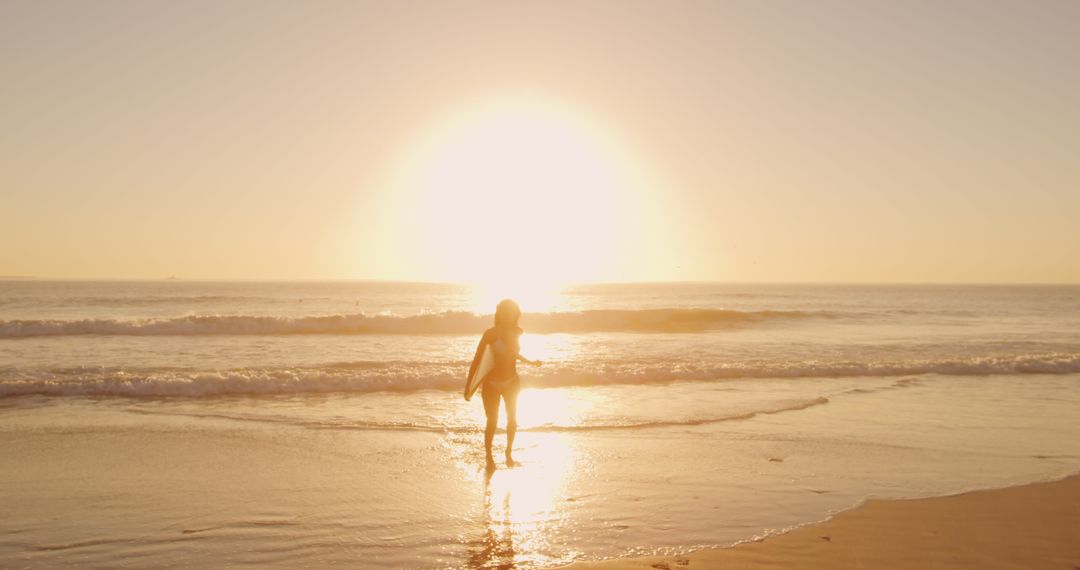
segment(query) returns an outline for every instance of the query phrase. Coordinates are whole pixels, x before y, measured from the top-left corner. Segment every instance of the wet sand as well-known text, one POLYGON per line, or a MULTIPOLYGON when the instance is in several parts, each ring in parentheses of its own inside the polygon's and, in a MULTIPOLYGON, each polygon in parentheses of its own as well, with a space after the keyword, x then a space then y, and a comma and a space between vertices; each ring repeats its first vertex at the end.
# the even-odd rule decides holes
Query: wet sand
POLYGON ((567 569, 582 570, 713 568, 817 568, 856 569, 887 568, 1017 568, 1080 569, 1080 475, 1062 480, 937 498, 906 500, 873 500, 822 523, 800 527, 791 532, 728 548, 705 550, 683 556, 630 558, 570 565, 567 569))
MULTIPOLYGON (((187 567, 274 568, 319 567, 376 568, 552 568, 583 560, 682 552, 725 545, 847 512, 798 543, 800 531, 758 545, 695 555, 696 567, 709 567, 707 556, 745 557, 733 567, 752 567, 759 558, 785 567, 949 567, 903 557, 957 553, 973 565, 1029 567, 1074 567, 1080 557, 1045 558, 1061 541, 1079 535, 1077 488, 975 505, 908 514, 908 503, 883 502, 857 509, 861 498, 938 497, 971 489, 1003 488, 1080 473, 1077 376, 921 379, 916 383, 882 379, 810 379, 614 387, 530 389, 524 425, 572 424, 585 415, 611 417, 665 397, 669 409, 685 413, 697 402, 765 410, 822 396, 828 403, 734 421, 611 429, 525 429, 514 442, 518 467, 485 472, 481 432, 368 428, 383 410, 453 415, 458 425, 480 425, 481 405, 441 391, 214 398, 8 398, 0 406, 0 500, 5 517, 0 529, 0 566, 44 568, 187 567), (987 538, 956 536, 967 524, 998 530, 987 538), (917 534, 926 521, 941 537, 917 534), (848 555, 847 564, 826 557, 848 555)), ((654 559, 638 566, 684 567, 675 560, 654 559)), ((502 453, 506 437, 496 436, 496 454, 502 453)))

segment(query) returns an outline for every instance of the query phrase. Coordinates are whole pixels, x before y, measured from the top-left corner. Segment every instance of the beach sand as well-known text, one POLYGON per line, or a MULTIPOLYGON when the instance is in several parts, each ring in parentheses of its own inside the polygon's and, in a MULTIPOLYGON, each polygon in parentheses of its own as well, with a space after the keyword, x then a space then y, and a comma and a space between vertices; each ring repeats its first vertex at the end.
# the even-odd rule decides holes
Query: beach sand
MULTIPOLYGON (((0 403, 0 502, 5 510, 0 529, 0 567, 67 568, 99 567, 374 568, 550 568, 581 560, 689 552, 689 567, 952 567, 1073 568, 1080 564, 1080 550, 1068 541, 1080 535, 1080 483, 1075 480, 1015 487, 1077 473, 1075 377, 1030 377, 1021 384, 1012 378, 928 379, 896 388, 891 380, 802 379, 774 386, 753 380, 740 398, 761 409, 773 405, 756 387, 805 399, 819 382, 834 391, 829 403, 737 421, 627 429, 527 430, 514 442, 518 467, 485 472, 481 432, 367 428, 356 422, 378 410, 453 410, 444 391, 225 398, 13 398, 0 403), (703 551, 838 514, 835 520, 732 549, 703 551), (977 488, 1008 488, 941 499, 890 502, 885 499, 941 496, 977 488), (881 498, 854 510, 864 496, 881 498)), ((539 389, 526 394, 534 409, 570 410, 586 396, 625 408, 654 394, 649 387, 539 389)), ((688 410, 696 393, 704 400, 713 384, 669 386, 674 409, 688 410)), ((605 567, 687 567, 674 558, 622 559, 605 567)), ((732 401, 739 395, 731 382, 714 387, 732 401)), ((497 454, 506 437, 496 437, 497 454)))
POLYGON ((1080 475, 1063 480, 935 498, 906 500, 873 500, 824 522, 800 527, 788 533, 727 548, 698 551, 684 556, 629 558, 569 565, 569 570, 716 568, 827 568, 836 569, 1017 568, 1080 569, 1080 475))

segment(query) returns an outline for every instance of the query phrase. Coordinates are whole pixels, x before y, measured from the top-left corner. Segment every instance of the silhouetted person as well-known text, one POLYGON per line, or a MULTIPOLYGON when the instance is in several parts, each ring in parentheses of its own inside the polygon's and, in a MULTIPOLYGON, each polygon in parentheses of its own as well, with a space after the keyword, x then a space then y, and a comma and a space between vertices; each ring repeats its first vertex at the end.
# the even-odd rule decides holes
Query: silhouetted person
POLYGON ((492 454, 493 439, 497 428, 500 398, 505 401, 507 417, 507 431, 506 460, 508 466, 513 466, 512 449, 517 427, 516 411, 517 399, 520 388, 520 380, 517 373, 516 364, 518 360, 536 366, 540 365, 540 361, 531 361, 520 354, 519 336, 524 332, 518 325, 521 314, 520 308, 515 301, 507 299, 500 302, 497 306, 494 318, 495 326, 485 331, 478 345, 469 373, 470 378, 479 365, 485 346, 490 345, 494 358, 493 368, 482 381, 482 398, 486 416, 485 441, 486 458, 488 467, 494 467, 495 463, 492 454))

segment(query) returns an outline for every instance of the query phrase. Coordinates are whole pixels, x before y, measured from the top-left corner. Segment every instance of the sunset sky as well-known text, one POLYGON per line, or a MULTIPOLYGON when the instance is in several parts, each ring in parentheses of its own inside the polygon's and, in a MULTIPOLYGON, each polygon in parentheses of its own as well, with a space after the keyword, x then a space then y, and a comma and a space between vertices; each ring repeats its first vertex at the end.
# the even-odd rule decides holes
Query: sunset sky
POLYGON ((555 282, 665 280, 881 282, 1080 282, 1080 2, 407 2, 67 2, 6 0, 0 11, 0 275, 103 278, 308 279, 333 278, 496 281, 506 276, 555 282))

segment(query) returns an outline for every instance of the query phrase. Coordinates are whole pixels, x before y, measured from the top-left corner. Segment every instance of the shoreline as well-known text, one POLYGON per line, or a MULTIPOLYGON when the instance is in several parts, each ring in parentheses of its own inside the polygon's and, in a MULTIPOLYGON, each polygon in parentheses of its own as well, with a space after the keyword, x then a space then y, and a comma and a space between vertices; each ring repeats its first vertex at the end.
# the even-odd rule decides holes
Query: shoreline
POLYGON ((675 570, 685 568, 899 568, 903 569, 944 568, 1080 568, 1080 474, 1073 474, 1061 479, 996 489, 970 491, 954 495, 913 499, 871 499, 820 522, 803 525, 786 532, 726 547, 706 549, 675 556, 632 557, 574 563, 561 568, 565 570, 675 570))

